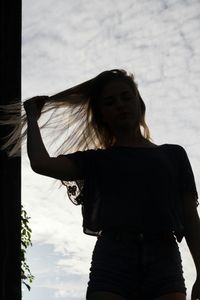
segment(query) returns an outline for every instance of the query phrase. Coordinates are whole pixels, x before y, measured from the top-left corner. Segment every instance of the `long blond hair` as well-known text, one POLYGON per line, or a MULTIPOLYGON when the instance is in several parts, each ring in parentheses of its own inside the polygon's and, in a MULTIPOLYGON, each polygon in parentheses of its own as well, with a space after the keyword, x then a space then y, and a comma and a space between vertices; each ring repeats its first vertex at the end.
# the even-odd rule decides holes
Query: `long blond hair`
MULTIPOLYGON (((145 121, 145 116, 146 106, 140 94, 132 73, 128 73, 124 70, 120 69, 114 69, 105 71, 93 78, 48 98, 40 114, 43 116, 51 111, 51 115, 49 117, 43 124, 39 124, 40 129, 49 128, 59 129, 61 132, 58 137, 64 136, 63 137, 64 142, 56 149, 56 155, 82 150, 102 148, 106 148, 110 146, 114 143, 114 138, 109 131, 100 124, 96 116, 95 109, 98 96, 104 85, 110 80, 117 78, 124 80, 136 90, 140 101, 140 108, 141 112, 138 126, 143 129, 142 135, 148 140, 152 140, 149 129, 145 121)), ((19 156, 21 145, 26 138, 27 130, 27 118, 21 101, 14 101, 7 105, 0 105, 0 110, 1 116, 0 121, 0 125, 10 125, 12 129, 9 134, 4 137, 5 142, 1 146, 1 150, 6 150, 9 157, 19 156)), ((52 142, 53 145, 58 138, 56 134, 52 142)))

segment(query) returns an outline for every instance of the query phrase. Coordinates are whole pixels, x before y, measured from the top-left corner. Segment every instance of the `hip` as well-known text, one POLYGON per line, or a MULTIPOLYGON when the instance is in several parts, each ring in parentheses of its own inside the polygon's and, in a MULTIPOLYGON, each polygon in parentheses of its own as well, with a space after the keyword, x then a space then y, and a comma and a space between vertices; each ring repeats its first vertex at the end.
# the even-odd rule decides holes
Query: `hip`
POLYGON ((177 242, 173 232, 163 232, 155 234, 146 233, 142 232, 130 232, 119 230, 110 230, 108 231, 102 231, 101 236, 98 237, 94 250, 95 254, 101 256, 105 259, 112 259, 123 258, 123 260, 133 264, 148 265, 148 264, 157 263, 160 261, 169 262, 176 261, 177 263, 181 263, 181 256, 177 242))

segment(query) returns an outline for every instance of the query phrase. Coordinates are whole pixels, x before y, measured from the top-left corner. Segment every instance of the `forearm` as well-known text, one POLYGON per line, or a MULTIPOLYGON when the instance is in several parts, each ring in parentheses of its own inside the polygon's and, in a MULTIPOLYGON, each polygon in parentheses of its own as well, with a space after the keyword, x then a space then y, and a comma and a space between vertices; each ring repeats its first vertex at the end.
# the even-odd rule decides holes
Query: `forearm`
POLYGON ((39 127, 37 121, 38 120, 34 117, 28 117, 27 120, 27 151, 30 162, 32 167, 36 166, 42 162, 46 159, 49 158, 49 155, 43 143, 39 127))
POLYGON ((197 216, 188 226, 186 226, 185 234, 185 238, 190 251, 194 261, 197 273, 197 277, 200 278, 200 220, 197 216))

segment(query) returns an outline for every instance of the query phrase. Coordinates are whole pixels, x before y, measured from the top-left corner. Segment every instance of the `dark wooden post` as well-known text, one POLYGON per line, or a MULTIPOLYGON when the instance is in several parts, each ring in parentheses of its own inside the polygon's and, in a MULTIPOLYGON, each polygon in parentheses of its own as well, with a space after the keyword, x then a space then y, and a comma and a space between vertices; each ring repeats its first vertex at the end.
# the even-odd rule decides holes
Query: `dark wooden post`
MULTIPOLYGON (((21 299, 21 261, 20 257, 21 241, 21 157, 8 158, 5 152, 0 151, 0 237, 1 241, 0 252, 0 299, 3 300, 13 299, 17 300, 21 299)), ((1 0, 0 5, 0 92, 0 104, 8 104, 12 99, 21 99, 21 4, 21 0, 9 1, 11 0, 1 0)), ((9 132, 9 128, 0 126, 0 139, 9 132)))

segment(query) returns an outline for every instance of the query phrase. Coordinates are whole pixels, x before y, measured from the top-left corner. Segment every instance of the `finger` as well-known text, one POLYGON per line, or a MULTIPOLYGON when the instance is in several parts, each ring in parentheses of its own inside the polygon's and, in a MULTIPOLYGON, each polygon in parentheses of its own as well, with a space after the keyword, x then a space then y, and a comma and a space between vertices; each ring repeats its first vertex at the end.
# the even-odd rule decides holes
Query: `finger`
POLYGON ((40 96, 35 96, 26 100, 25 102, 30 101, 46 100, 50 97, 46 95, 42 95, 40 96))
POLYGON ((46 101, 46 99, 41 99, 38 101, 36 101, 37 108, 41 111, 44 106, 44 105, 46 101))

